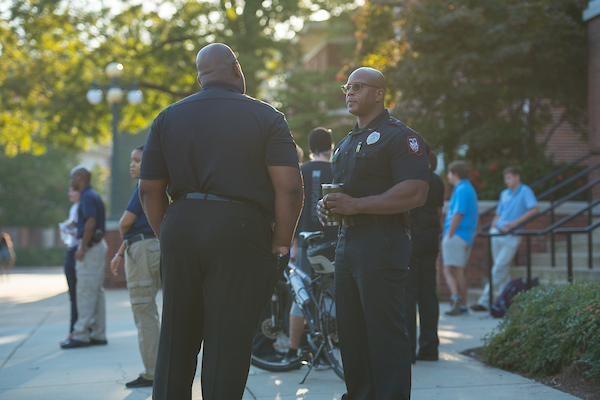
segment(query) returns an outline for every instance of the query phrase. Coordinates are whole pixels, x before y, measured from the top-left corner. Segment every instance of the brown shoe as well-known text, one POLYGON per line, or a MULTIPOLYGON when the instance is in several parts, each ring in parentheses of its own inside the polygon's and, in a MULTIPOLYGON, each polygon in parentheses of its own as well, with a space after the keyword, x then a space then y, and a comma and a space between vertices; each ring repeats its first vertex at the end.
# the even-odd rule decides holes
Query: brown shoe
POLYGON ((479 304, 474 304, 470 306, 470 309, 473 311, 479 312, 480 311, 488 311, 488 309, 486 307, 482 306, 479 304))

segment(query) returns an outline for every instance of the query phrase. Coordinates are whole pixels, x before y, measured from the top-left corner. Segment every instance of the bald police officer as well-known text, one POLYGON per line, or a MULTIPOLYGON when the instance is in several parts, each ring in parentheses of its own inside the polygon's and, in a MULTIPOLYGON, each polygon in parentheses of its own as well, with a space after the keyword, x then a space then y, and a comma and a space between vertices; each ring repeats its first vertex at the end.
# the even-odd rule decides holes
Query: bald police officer
POLYGON ((294 142, 283 114, 267 104, 245 95, 245 78, 232 50, 224 44, 211 44, 201 49, 197 56, 199 92, 167 107, 154 119, 143 153, 139 187, 141 200, 148 219, 160 243, 163 290, 163 319, 154 381, 153 400, 190 399, 199 350, 203 346, 201 384, 203 400, 242 399, 250 364, 252 340, 261 311, 268 301, 281 274, 277 256, 289 256, 289 250, 303 200, 302 182, 294 142), (174 203, 168 205, 166 188, 174 203))
POLYGON ((318 203, 317 207, 322 224, 330 211, 344 215, 335 258, 336 267, 335 284, 339 338, 348 392, 344 398, 352 400, 390 400, 409 399, 411 386, 411 352, 405 317, 405 289, 411 246, 403 213, 425 203, 428 190, 428 163, 423 141, 420 135, 390 115, 384 107, 386 84, 384 76, 375 69, 362 67, 352 73, 343 87, 348 111, 357 117, 357 123, 349 135, 340 142, 334 151, 332 162, 334 183, 344 183, 344 193, 329 194, 318 203))

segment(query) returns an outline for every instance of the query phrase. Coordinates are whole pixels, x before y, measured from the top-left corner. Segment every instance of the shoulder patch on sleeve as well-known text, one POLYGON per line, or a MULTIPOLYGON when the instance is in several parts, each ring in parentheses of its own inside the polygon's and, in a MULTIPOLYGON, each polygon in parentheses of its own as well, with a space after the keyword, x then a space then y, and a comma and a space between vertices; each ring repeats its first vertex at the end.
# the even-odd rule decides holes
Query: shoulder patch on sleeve
POLYGON ((423 154, 423 152, 418 140, 417 136, 408 136, 407 138, 408 150, 409 154, 415 154, 419 156, 423 154))

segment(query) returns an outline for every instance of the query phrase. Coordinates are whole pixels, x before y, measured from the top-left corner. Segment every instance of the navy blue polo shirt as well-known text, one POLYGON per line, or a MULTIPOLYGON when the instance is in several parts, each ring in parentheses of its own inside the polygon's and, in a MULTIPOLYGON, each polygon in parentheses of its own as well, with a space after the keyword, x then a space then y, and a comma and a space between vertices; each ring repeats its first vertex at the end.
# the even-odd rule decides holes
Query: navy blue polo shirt
POLYGON ((298 167, 296 148, 288 125, 283 114, 268 104, 243 94, 240 88, 230 83, 215 81, 204 84, 199 92, 169 106, 158 115, 153 122, 144 149, 139 179, 169 179, 168 194, 175 199, 186 193, 195 192, 207 193, 256 204, 270 214, 274 214, 274 189, 267 170, 267 166, 289 166, 298 167))
POLYGON ((89 185, 81 191, 78 210, 77 231, 77 238, 82 238, 86 219, 92 217, 96 217, 96 226, 94 230, 101 229, 104 234, 105 230, 105 220, 106 222, 104 204, 99 194, 89 185))
POLYGON ((143 210, 139 197, 139 189, 137 184, 132 196, 126 208, 126 210, 136 215, 137 217, 129 230, 124 234, 123 238, 128 239, 139 234, 144 233, 154 234, 151 227, 143 210))
POLYGON ((428 161, 423 140, 419 134, 400 121, 390 116, 389 111, 385 110, 366 126, 361 129, 356 125, 352 131, 336 146, 332 160, 332 166, 334 177, 334 183, 344 183, 344 193, 356 198, 360 198, 375 195, 380 195, 402 181, 415 179, 429 181, 429 172, 428 161))

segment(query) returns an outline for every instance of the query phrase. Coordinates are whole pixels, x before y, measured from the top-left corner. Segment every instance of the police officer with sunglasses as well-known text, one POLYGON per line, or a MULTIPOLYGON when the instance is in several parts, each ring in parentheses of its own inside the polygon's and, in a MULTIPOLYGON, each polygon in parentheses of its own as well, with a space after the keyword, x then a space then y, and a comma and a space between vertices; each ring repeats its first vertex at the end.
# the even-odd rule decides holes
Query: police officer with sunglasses
POLYGON ((358 118, 354 128, 335 148, 332 163, 334 183, 344 183, 344 193, 331 193, 318 202, 317 208, 321 222, 325 223, 329 212, 344 214, 335 259, 335 286, 339 336, 348 393, 342 398, 354 400, 390 400, 409 399, 411 387, 411 351, 405 316, 405 289, 411 250, 406 211, 425 203, 428 190, 429 168, 423 140, 419 134, 389 115, 384 106, 386 83, 382 73, 372 68, 363 67, 354 71, 341 89, 346 95, 347 110, 358 118))

